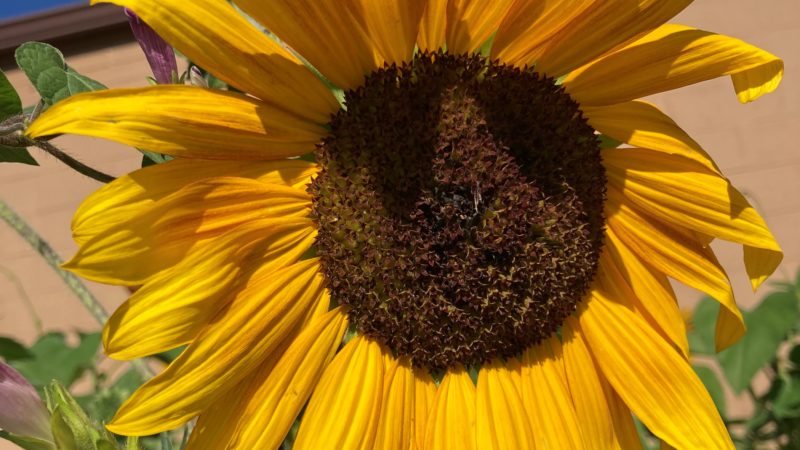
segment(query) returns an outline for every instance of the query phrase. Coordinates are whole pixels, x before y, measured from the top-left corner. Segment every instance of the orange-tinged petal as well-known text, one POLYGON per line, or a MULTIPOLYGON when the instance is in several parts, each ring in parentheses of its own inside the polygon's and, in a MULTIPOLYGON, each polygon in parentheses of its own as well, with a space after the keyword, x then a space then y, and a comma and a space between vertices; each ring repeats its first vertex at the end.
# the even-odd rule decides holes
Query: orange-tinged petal
POLYGON ((319 260, 313 259, 300 262, 281 270, 252 280, 245 289, 238 294, 229 307, 219 312, 197 337, 167 369, 138 389, 119 409, 107 428, 115 433, 125 435, 148 435, 175 428, 198 415, 229 389, 233 387, 275 353, 282 351, 298 331, 308 313, 323 297, 323 278, 319 271, 319 260))
POLYGON ((556 77, 563 75, 645 32, 652 30, 666 22, 690 4, 692 0, 584 0, 572 1, 567 4, 558 0, 539 1, 535 0, 521 0, 501 26, 496 39, 497 52, 492 54, 515 65, 536 64, 537 71, 556 77))
POLYGON ((673 155, 639 149, 621 149, 605 150, 603 157, 610 184, 621 190, 627 200, 648 214, 663 221, 707 235, 743 244, 745 248, 744 262, 754 290, 777 268, 782 259, 782 251, 763 220, 743 196, 724 178, 692 160, 673 155))
POLYGON ((679 448, 696 449, 734 449, 727 431, 709 395, 687 361, 680 355, 639 317, 626 307, 609 299, 604 293, 594 290, 584 309, 580 312, 578 329, 584 337, 597 364, 616 391, 633 412, 651 431, 664 440, 679 448))
POLYGON ((721 350, 735 343, 745 333, 745 326, 741 313, 736 304, 729 279, 710 248, 701 246, 689 235, 660 222, 642 215, 622 201, 618 192, 613 188, 608 190, 608 196, 615 204, 616 210, 607 213, 607 235, 613 235, 612 239, 624 245, 641 258, 648 261, 652 266, 666 275, 708 294, 721 303, 720 315, 716 331, 717 348, 721 350))
POLYGON ((473 52, 479 48, 493 35, 513 4, 514 0, 496 0, 491 2, 483 0, 450 0, 447 5, 446 14, 447 19, 446 36, 447 47, 449 52, 456 54, 473 52))
POLYGON ((381 406, 384 372, 382 351, 379 344, 368 338, 357 336, 350 341, 327 368, 312 396, 305 413, 293 448, 300 450, 325 448, 344 449, 369 449, 373 448, 381 406))
MULTIPOLYGON (((410 55, 414 48, 414 38, 407 42, 406 38, 416 37, 416 25, 412 17, 417 9, 416 5, 403 9, 400 0, 375 2, 365 9, 365 0, 326 1, 302 0, 239 0, 236 4, 294 49, 334 84, 343 89, 354 89, 363 83, 365 75, 382 66, 386 60, 385 56, 410 55), (367 17, 379 5, 386 8, 386 18, 367 17), (392 55, 380 55, 389 42, 397 46, 401 41, 405 48, 392 48, 392 55), (391 21, 390 15, 399 21, 389 30, 380 29, 382 21, 391 21)), ((422 13, 420 4, 418 14, 422 13)))
POLYGON ((339 109, 338 103, 326 86, 291 53, 257 29, 227 2, 212 0, 193 0, 189 2, 182 0, 92 0, 92 3, 111 3, 131 9, 146 23, 194 63, 208 70, 221 80, 284 110, 316 123, 328 123, 330 115, 339 109))
POLYGON ((737 39, 680 25, 664 25, 622 49, 591 63, 571 73, 565 81, 566 90, 583 105, 594 106, 615 104, 697 83, 729 74, 733 77, 734 87, 741 102, 749 102, 776 89, 783 75, 783 61, 772 54, 737 39))
POLYGON ((366 24, 366 30, 377 53, 381 55, 383 61, 388 64, 398 64, 411 60, 419 31, 420 23, 427 0, 359 0, 355 2, 354 7, 359 8, 366 24))
POLYGON ((521 391, 529 416, 537 449, 565 448, 577 450, 584 448, 580 427, 567 381, 564 365, 562 346, 556 335, 525 351, 522 356, 522 387, 521 391))
POLYGON ((655 105, 642 101, 632 101, 614 105, 599 107, 583 107, 582 109, 590 125, 596 130, 605 135, 633 146, 682 156, 696 161, 713 171, 720 172, 711 158, 699 144, 695 141, 668 116, 659 110, 655 105))
POLYGON ((481 368, 478 376, 477 389, 477 448, 484 449, 516 449, 531 448, 534 443, 533 433, 530 427, 530 421, 521 396, 519 382, 521 376, 513 373, 521 370, 519 361, 510 361, 506 363, 497 360, 481 368))
POLYGON ((103 343, 106 354, 112 358, 124 360, 138 358, 168 350, 191 342, 200 331, 235 295, 252 275, 259 276, 292 264, 298 260, 313 243, 316 234, 311 219, 268 219, 246 223, 216 239, 210 245, 193 250, 173 269, 160 272, 139 289, 117 309, 105 325, 103 332, 103 343))
POLYGON ((679 348, 688 359, 689 350, 685 324, 674 293, 667 277, 653 268, 641 258, 635 254, 621 242, 615 233, 611 232, 606 234, 604 251, 601 257, 601 268, 598 272, 598 279, 602 275, 606 281, 619 291, 630 294, 627 297, 635 308, 640 311, 647 320, 679 348))
POLYGON ((427 0, 420 25, 418 40, 418 46, 420 50, 436 51, 445 45, 447 28, 447 10, 449 0, 427 0))
POLYGON ((192 183, 208 178, 233 176, 258 180, 264 183, 286 185, 302 191, 319 169, 317 165, 301 160, 251 161, 220 161, 185 159, 176 159, 164 163, 143 168, 120 177, 96 191, 84 200, 77 210, 72 221, 73 238, 81 245, 105 229, 124 221, 153 205, 157 201, 175 192, 192 183))
POLYGON ((476 389, 468 372, 462 366, 449 370, 445 375, 437 391, 428 419, 424 444, 423 448, 431 450, 476 450, 476 389))
POLYGON ((315 146, 326 133, 323 128, 305 120, 299 119, 255 99, 238 93, 189 86, 161 85, 141 88, 116 89, 82 93, 59 102, 47 110, 31 124, 26 133, 30 138, 65 133, 78 134, 107 139, 156 152, 190 158, 240 160, 270 160, 302 155, 314 150, 315 146))
POLYGON ((153 275, 178 263, 193 248, 203 245, 225 232, 243 223, 266 218, 283 219, 306 216, 310 203, 307 193, 290 187, 263 183, 252 179, 220 177, 194 183, 162 199, 145 210, 123 222, 104 230, 82 245, 75 256, 63 266, 89 279, 111 284, 142 285, 153 275))

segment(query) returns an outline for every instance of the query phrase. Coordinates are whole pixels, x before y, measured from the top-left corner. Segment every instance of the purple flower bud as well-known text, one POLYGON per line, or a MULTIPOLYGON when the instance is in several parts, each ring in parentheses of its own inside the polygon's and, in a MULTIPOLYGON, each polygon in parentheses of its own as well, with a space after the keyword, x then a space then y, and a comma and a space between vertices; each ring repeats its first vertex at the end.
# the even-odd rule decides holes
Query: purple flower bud
POLYGON ((158 84, 168 84, 173 83, 173 73, 177 75, 177 64, 173 48, 167 43, 149 26, 140 19, 134 12, 125 7, 125 13, 128 17, 131 28, 135 37, 138 41, 146 57, 158 84))
POLYGON ((0 428, 10 433, 18 436, 31 437, 46 441, 53 442, 50 424, 50 414, 33 386, 13 368, 0 361, 0 428))

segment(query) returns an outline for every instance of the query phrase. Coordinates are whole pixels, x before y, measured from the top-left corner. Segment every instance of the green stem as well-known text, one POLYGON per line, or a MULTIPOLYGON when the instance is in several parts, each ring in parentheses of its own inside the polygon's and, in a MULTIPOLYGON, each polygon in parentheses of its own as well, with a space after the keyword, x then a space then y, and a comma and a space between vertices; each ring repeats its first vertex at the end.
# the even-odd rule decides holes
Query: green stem
POLYGON ((86 176, 101 182, 104 183, 108 183, 114 180, 114 177, 99 171, 82 163, 48 142, 43 140, 31 140, 29 144, 39 148, 56 158, 74 170, 86 176))
MULTIPOLYGON (((0 217, 14 229, 30 246, 34 248, 65 283, 76 296, 86 309, 97 321, 101 326, 105 324, 109 316, 103 307, 80 279, 70 272, 65 271, 60 268, 63 261, 59 256, 45 240, 2 200, 0 200, 0 217)), ((146 378, 150 378, 153 374, 143 361, 139 360, 130 361, 138 371, 146 378)))
POLYGON ((23 301, 28 309, 38 335, 42 335, 44 333, 43 328, 42 321, 37 312, 32 302, 19 279, 12 271, 3 266, 0 266, 0 272, 14 285, 18 292, 20 297, 23 301))

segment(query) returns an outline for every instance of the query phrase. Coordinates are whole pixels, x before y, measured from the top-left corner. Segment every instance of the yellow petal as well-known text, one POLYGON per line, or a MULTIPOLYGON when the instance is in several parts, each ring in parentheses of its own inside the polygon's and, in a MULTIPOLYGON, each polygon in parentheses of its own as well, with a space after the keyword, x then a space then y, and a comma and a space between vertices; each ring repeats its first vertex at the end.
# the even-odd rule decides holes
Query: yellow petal
POLYGON ((734 449, 732 442, 712 400, 686 360, 676 352, 639 317, 624 306, 611 300, 601 292, 594 290, 583 311, 579 312, 579 330, 585 338, 595 360, 612 386, 637 417, 655 434, 678 448, 695 449, 734 449))
POLYGON ((313 259, 300 262, 281 270, 252 280, 242 292, 205 327, 189 347, 163 372, 138 389, 120 408, 107 428, 115 433, 125 435, 148 435, 175 428, 208 408, 219 396, 242 380, 275 352, 281 352, 297 332, 307 314, 323 296, 323 278, 319 271, 319 261, 313 259))
POLYGON ((150 277, 182 260, 191 249, 204 245, 219 235, 241 224, 260 219, 302 217, 307 215, 310 201, 306 192, 285 186, 268 184, 244 178, 221 177, 196 182, 164 198, 125 221, 104 230, 81 246, 76 255, 63 266, 86 278, 110 284, 142 285, 150 277))
POLYGON ((572 449, 577 450, 585 448, 582 440, 581 429, 567 382, 561 344, 557 337, 554 336, 522 353, 522 394, 528 413, 534 435, 536 448, 541 449, 572 449))
POLYGON ((626 246, 640 258, 646 260, 664 274, 708 294, 721 303, 720 318, 717 324, 716 337, 717 346, 720 351, 735 343, 745 333, 745 327, 741 313, 737 307, 727 274, 720 265, 711 249, 700 245, 688 234, 683 233, 660 222, 642 215, 619 198, 620 194, 613 188, 608 190, 609 199, 615 203, 616 210, 607 213, 607 235, 613 235, 612 239, 626 246))
MULTIPOLYGON (((300 0, 239 0, 236 4, 263 25, 301 55, 334 84, 344 89, 354 89, 362 84, 365 75, 382 66, 384 60, 372 40, 370 33, 378 23, 372 21, 372 27, 368 27, 366 13, 360 0, 330 1, 300 0)), ((411 23, 395 24, 394 30, 383 30, 381 38, 385 39, 398 38, 410 30, 397 30, 398 25, 412 25, 411 23)), ((393 0, 385 3, 398 3, 392 7, 386 7, 394 12, 400 13, 399 1, 393 0)), ((404 53, 413 50, 413 38, 409 48, 394 50, 404 53)), ((413 7, 406 11, 410 15, 413 7)))
POLYGON ((629 299, 631 305, 641 312, 646 319, 669 340, 675 344, 688 359, 689 350, 685 324, 673 290, 666 276, 646 263, 644 259, 636 255, 620 241, 613 231, 606 234, 605 248, 601 258, 597 278, 606 281, 607 290, 619 292, 618 299, 629 299))
POLYGON ((641 448, 637 434, 634 441, 629 440, 626 423, 635 430, 631 415, 626 406, 620 411, 615 408, 610 387, 593 360, 584 338, 576 327, 572 325, 571 317, 562 327, 564 363, 569 388, 574 401, 577 420, 581 425, 581 430, 586 448, 594 450, 629 450, 641 448))
POLYGON ((200 331, 232 298, 254 274, 259 276, 292 264, 313 244, 316 233, 310 219, 266 219, 245 224, 225 234, 208 245, 192 251, 175 268, 158 273, 116 310, 103 329, 103 342, 106 354, 112 358, 124 360, 138 358, 168 350, 191 342, 200 331))
POLYGON ((477 386, 477 448, 484 449, 518 449, 531 448, 534 443, 533 433, 530 427, 530 421, 521 396, 519 383, 520 377, 512 374, 521 370, 519 362, 512 360, 507 363, 497 360, 480 368, 477 386))
POLYGON ((350 341, 327 368, 312 396, 305 413, 293 448, 300 450, 328 448, 337 449, 369 449, 373 447, 381 406, 384 372, 382 351, 379 344, 368 338, 357 336, 350 341))
POLYGON ((451 370, 446 373, 438 389, 429 415, 426 429, 425 442, 423 448, 427 450, 476 450, 476 388, 467 371, 462 366, 451 370))
POLYGON ((720 172, 711 158, 699 144, 695 141, 668 116, 659 110, 655 105, 642 101, 632 101, 614 105, 599 107, 583 107, 582 109, 590 124, 594 129, 607 136, 634 146, 682 156, 696 161, 715 172, 720 172))
POLYGON ((195 64, 208 70, 221 80, 284 110, 316 123, 328 123, 330 115, 339 109, 337 101, 324 84, 295 57, 284 48, 258 30, 227 2, 212 0, 193 0, 189 2, 182 0, 92 0, 92 3, 111 3, 132 9, 145 22, 195 64))
POLYGON ((418 46, 420 50, 436 51, 445 45, 447 28, 447 16, 448 0, 427 0, 420 25, 418 40, 418 46))
POLYGON ((374 50, 381 55, 383 62, 390 64, 411 61, 413 54, 422 15, 427 1, 423 0, 358 0, 354 7, 362 9, 361 13, 366 23, 366 30, 371 39, 374 50))
POLYGON ((491 2, 483 0, 450 0, 447 6, 446 15, 447 19, 446 38, 448 51, 455 54, 472 52, 478 49, 494 34, 503 19, 509 11, 514 1, 510 0, 496 0, 491 2))
POLYGON ((673 17, 690 4, 692 0, 586 0, 572 1, 567 4, 560 0, 521 0, 500 28, 495 43, 497 51, 494 55, 515 65, 536 64, 537 71, 556 77, 567 73, 641 34, 656 28, 673 17))
POLYGON ((776 89, 783 75, 783 62, 772 54, 737 39, 684 26, 671 24, 664 25, 628 46, 572 72, 564 83, 569 93, 583 105, 594 106, 615 104, 697 83, 725 75, 732 75, 738 98, 742 102, 748 102, 776 89))
POLYGON ((324 129, 303 119, 299 119, 250 97, 237 93, 187 86, 162 85, 139 88, 104 90, 75 95, 51 107, 32 123, 25 133, 31 138, 64 133, 78 134, 107 139, 156 152, 190 158, 241 160, 269 160, 301 155, 312 151, 325 133, 324 129))
POLYGON ((627 199, 645 212, 665 222, 694 230, 703 234, 743 244, 745 248, 744 262, 754 290, 777 268, 782 258, 782 251, 763 220, 742 195, 726 179, 691 160, 672 155, 638 149, 614 149, 605 151, 603 157, 610 185, 618 187, 627 199))
POLYGON ((151 206, 157 201, 192 183, 208 178, 233 176, 258 180, 264 183, 286 185, 302 191, 310 181, 311 177, 318 172, 318 165, 301 160, 282 160, 258 162, 252 161, 218 161, 183 159, 176 159, 165 163, 149 166, 120 177, 96 191, 84 200, 77 210, 72 221, 73 237, 80 245, 103 230, 126 220, 151 206))
POLYGON ((189 450, 234 448, 239 449, 264 449, 279 448, 300 411, 318 384, 323 372, 334 356, 347 326, 347 317, 340 307, 318 318, 298 336, 276 363, 269 371, 259 373, 246 391, 233 392, 233 395, 244 399, 236 410, 218 410, 212 408, 202 414, 197 427, 193 430, 189 444, 189 450), (229 415, 236 417, 236 423, 224 429, 219 423, 225 423, 229 415))
POLYGON ((414 420, 412 442, 412 449, 423 449, 426 435, 428 420, 431 414, 433 404, 437 391, 437 387, 432 377, 426 369, 416 367, 413 369, 414 377, 413 381, 414 383, 414 420))
POLYGON ((386 366, 383 384, 384 391, 382 397, 381 412, 375 439, 375 448, 404 450, 411 448, 413 427, 414 395, 413 386, 413 372, 408 362, 391 357, 392 362, 386 366))

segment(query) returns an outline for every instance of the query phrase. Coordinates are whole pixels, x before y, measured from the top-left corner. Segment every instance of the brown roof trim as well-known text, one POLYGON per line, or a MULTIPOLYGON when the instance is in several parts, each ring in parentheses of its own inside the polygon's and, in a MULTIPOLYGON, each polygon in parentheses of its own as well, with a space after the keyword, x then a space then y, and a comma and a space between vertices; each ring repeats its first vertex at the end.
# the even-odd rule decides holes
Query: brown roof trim
POLYGON ((30 41, 47 42, 57 47, 67 55, 81 53, 134 40, 128 24, 127 19, 121 8, 110 4, 99 4, 95 6, 80 4, 50 10, 0 22, 0 69, 15 68, 14 51, 20 44, 30 41))

